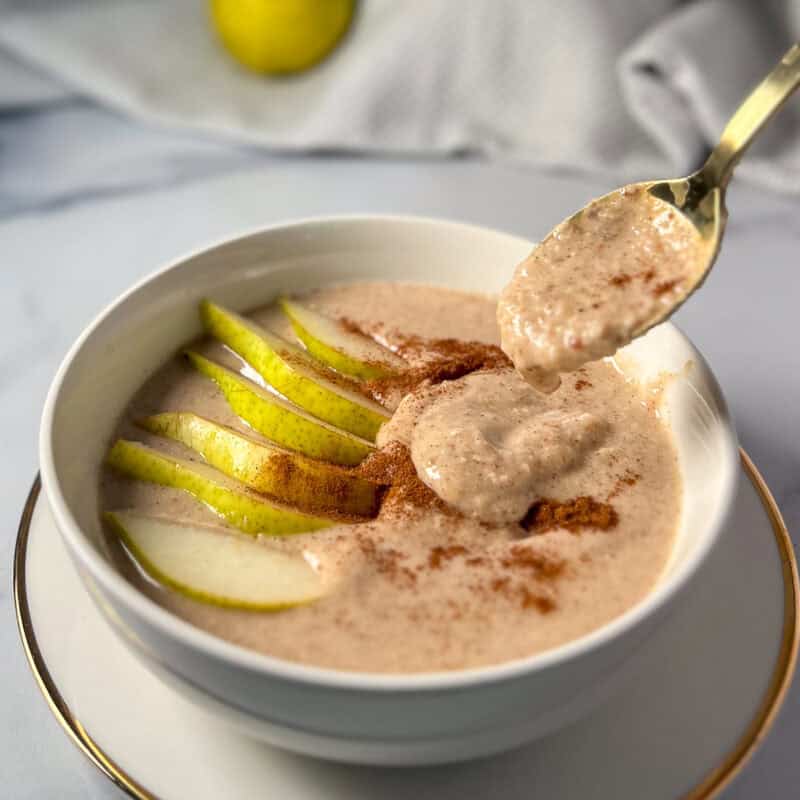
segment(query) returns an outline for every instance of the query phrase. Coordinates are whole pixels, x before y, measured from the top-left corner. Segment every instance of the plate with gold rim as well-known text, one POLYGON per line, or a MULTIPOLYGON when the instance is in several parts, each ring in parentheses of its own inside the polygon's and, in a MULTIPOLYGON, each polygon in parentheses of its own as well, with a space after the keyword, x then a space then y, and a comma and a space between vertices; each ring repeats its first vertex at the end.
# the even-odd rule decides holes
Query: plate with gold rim
POLYGON ((386 800, 432 797, 442 800, 486 797, 502 788, 504 798, 557 797, 561 800, 603 798, 704 799, 716 797, 739 774, 774 722, 792 677, 798 652, 800 592, 793 548, 778 508, 751 460, 742 452, 742 470, 732 525, 673 615, 635 658, 633 673, 621 689, 590 716, 546 738, 509 753, 463 764, 420 768, 353 767, 290 754, 248 738, 188 702, 155 677, 116 638, 91 601, 63 547, 37 478, 22 516, 15 555, 14 590, 20 634, 35 679, 58 722, 88 760, 130 797, 147 799, 288 797, 305 800, 382 797, 386 800))

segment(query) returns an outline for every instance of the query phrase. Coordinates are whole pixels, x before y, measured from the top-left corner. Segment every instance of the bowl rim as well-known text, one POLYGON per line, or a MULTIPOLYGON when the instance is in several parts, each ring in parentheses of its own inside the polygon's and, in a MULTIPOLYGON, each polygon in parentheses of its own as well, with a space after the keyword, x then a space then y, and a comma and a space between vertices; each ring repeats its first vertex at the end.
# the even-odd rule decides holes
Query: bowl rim
POLYGON ((449 228, 452 232, 504 238, 525 248, 533 243, 508 232, 456 220, 424 216, 389 214, 345 214, 312 216, 252 227, 232 235, 219 237, 176 258, 150 272, 104 307, 82 331, 62 360, 47 393, 40 426, 39 451, 42 484, 61 536, 73 555, 114 599, 167 637, 175 639, 213 659, 274 678, 323 687, 378 692, 416 692, 463 689, 478 684, 496 683, 557 666, 595 650, 627 633, 666 607, 692 579, 719 539, 731 515, 738 476, 738 444, 729 409, 713 372, 700 352, 674 322, 663 323, 678 335, 699 365, 706 370, 719 403, 719 420, 724 434, 720 499, 705 539, 678 568, 631 608, 593 631, 558 646, 533 655, 491 665, 462 669, 404 673, 387 673, 337 669, 304 664, 260 653, 226 641, 193 625, 163 608, 125 580, 96 550, 75 519, 62 492, 54 461, 53 446, 54 420, 63 385, 76 356, 101 324, 137 293, 162 276, 210 251, 254 236, 322 225, 390 224, 449 228))

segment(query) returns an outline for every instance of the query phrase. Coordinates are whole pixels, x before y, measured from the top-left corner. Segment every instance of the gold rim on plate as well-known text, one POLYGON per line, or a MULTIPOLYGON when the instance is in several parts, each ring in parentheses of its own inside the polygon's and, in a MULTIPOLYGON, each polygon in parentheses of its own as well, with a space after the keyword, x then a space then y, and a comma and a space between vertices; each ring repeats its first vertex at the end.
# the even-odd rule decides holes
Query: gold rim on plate
MULTIPOLYGON (((781 646, 770 683, 756 713, 734 747, 717 767, 712 769, 683 800, 710 800, 716 797, 740 772, 767 736, 783 703, 795 669, 800 639, 800 592, 797 564, 789 534, 780 512, 764 480, 745 451, 740 450, 741 462, 769 517, 781 559, 784 594, 784 619, 781 646)), ((74 715, 52 679, 45 663, 34 632, 28 603, 26 581, 26 555, 32 515, 41 490, 40 479, 37 475, 26 502, 19 526, 14 558, 13 587, 17 622, 24 650, 33 675, 53 714, 70 739, 93 764, 124 793, 136 800, 160 800, 157 796, 141 785, 104 752, 74 715)))

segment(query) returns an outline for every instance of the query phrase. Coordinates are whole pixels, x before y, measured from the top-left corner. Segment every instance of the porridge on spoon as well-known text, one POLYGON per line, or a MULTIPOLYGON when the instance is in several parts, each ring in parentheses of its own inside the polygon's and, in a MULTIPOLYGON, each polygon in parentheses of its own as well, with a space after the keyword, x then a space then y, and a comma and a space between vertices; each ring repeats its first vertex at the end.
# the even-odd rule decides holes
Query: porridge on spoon
POLYGON ((667 315, 693 291, 698 273, 707 267, 709 242, 702 238, 688 218, 641 187, 633 186, 600 198, 556 227, 516 269, 513 279, 503 290, 497 312, 502 346, 521 374, 540 391, 552 391, 559 385, 559 374, 573 371, 585 363, 609 356, 667 315))

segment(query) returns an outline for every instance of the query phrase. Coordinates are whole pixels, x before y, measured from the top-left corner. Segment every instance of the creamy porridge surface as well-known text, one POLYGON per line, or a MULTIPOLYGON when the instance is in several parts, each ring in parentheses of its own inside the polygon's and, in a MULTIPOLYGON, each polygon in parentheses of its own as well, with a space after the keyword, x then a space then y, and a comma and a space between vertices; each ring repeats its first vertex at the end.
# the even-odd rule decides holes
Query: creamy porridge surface
MULTIPOLYGON (((422 507, 395 502, 369 522, 269 540, 279 548, 308 555, 330 581, 331 593, 313 604, 276 613, 259 613, 206 606, 154 584, 135 567, 112 536, 107 539, 116 563, 125 575, 158 603, 192 623, 230 641, 278 657, 316 665, 361 671, 404 672, 454 669, 499 663, 539 652, 588 633, 633 606, 654 586, 668 561, 680 513, 681 492, 676 455, 670 434, 639 387, 625 380, 611 362, 594 362, 563 378, 559 389, 545 396, 529 388, 507 365, 418 390, 401 401, 393 419, 379 432, 378 443, 388 450, 405 446, 420 479, 446 502, 422 507)), ((425 361, 424 340, 449 338, 497 344, 496 302, 492 298, 437 288, 375 283, 328 288, 309 295, 306 302, 333 317, 345 317, 390 346, 416 336, 422 343, 414 357, 425 361)), ((200 458, 185 447, 138 430, 132 420, 159 411, 192 411, 253 434, 230 410, 215 385, 176 359, 159 370, 133 400, 117 432, 187 459, 200 458)), ((219 525, 217 516, 183 492, 103 473, 103 508, 133 508, 183 520, 219 525)), ((206 354, 240 369, 242 364, 220 346, 206 342, 200 346, 206 354)), ((263 323, 282 327, 272 310, 252 314, 263 323)))

